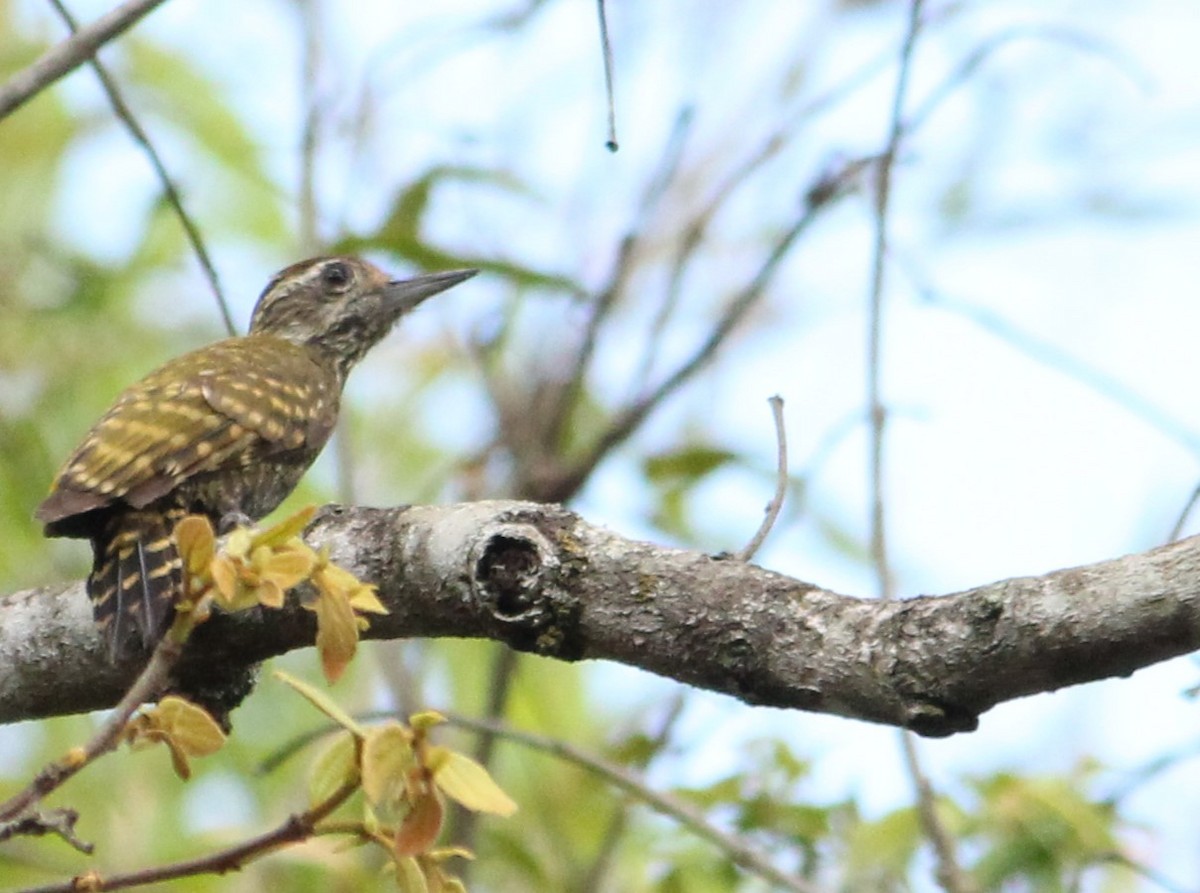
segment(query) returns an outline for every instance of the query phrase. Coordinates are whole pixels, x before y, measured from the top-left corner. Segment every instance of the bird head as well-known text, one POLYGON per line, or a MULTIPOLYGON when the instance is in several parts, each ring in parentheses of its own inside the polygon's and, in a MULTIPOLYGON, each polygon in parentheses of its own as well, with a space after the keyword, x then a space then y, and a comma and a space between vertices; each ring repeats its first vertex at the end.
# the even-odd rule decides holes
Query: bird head
POLYGON ((476 270, 459 270, 435 273, 404 280, 393 279, 373 264, 356 257, 339 256, 313 258, 289 266, 273 277, 258 300, 251 319, 250 334, 269 334, 312 347, 332 358, 344 374, 406 314, 426 299, 475 275, 476 270))

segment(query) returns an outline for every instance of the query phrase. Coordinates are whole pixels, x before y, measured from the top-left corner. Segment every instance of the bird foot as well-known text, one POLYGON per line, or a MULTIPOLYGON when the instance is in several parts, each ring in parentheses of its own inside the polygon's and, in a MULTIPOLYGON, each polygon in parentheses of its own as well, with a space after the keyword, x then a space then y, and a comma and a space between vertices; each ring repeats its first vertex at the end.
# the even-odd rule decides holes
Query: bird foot
POLYGON ((217 532, 219 536, 223 536, 231 532, 238 527, 250 527, 253 523, 252 519, 247 515, 239 511, 230 511, 222 515, 218 521, 217 532))

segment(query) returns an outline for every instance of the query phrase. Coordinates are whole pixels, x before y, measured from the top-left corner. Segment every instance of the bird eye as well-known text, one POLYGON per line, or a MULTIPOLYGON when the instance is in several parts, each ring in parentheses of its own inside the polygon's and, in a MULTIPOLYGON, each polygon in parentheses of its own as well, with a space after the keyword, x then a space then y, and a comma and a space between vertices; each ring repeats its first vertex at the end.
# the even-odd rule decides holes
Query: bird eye
POLYGON ((322 271, 322 280, 325 285, 334 290, 343 290, 349 285, 352 279, 352 272, 347 264, 339 261, 327 264, 322 271))

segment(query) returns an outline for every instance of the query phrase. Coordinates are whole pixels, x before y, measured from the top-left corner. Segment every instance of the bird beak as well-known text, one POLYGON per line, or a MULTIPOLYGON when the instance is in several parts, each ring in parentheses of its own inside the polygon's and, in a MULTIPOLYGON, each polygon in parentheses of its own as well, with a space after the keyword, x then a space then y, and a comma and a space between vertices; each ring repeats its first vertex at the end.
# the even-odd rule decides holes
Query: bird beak
POLYGON ((415 308, 427 298, 450 288, 476 275, 479 270, 465 269, 433 273, 405 280, 393 280, 382 288, 386 304, 399 316, 415 308))

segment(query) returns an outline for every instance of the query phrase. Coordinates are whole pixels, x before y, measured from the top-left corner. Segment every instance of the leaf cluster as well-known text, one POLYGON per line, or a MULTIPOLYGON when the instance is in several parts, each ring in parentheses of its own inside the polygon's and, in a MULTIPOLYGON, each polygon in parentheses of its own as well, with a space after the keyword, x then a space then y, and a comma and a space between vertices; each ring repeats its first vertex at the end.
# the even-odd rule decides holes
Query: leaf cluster
POLYGON ((315 808, 347 789, 361 788, 364 796, 361 821, 330 824, 328 832, 352 835, 361 843, 378 845, 388 854, 402 893, 449 893, 466 888, 445 870, 444 863, 452 857, 471 857, 464 848, 435 846, 445 824, 447 798, 472 811, 510 817, 516 810, 516 804, 498 787, 484 767, 469 756, 429 741, 429 731, 446 720, 433 711, 413 715, 407 725, 394 721, 371 727, 361 726, 321 691, 280 671, 275 675, 301 694, 345 731, 334 738, 314 761, 310 784, 310 801, 315 808))

